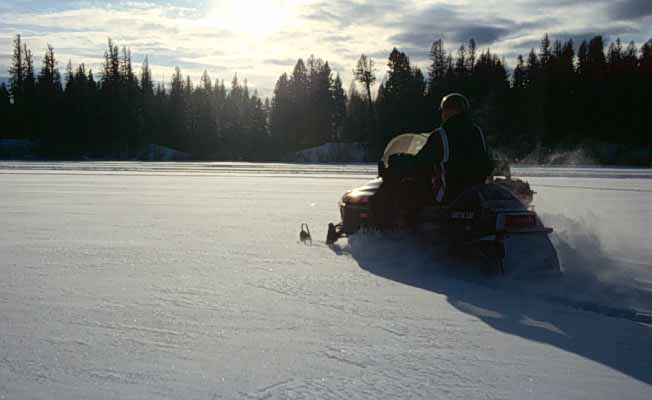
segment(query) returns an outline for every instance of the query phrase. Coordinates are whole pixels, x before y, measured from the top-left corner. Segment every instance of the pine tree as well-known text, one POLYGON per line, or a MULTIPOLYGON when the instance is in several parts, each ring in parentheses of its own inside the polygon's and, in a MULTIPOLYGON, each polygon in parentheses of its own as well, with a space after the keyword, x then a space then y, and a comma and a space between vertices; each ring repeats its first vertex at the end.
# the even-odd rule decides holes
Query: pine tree
POLYGON ((643 44, 640 51, 640 69, 642 73, 648 77, 652 77, 652 38, 650 40, 643 44))
POLYGON ((355 80, 361 83, 365 89, 368 107, 370 116, 374 115, 372 98, 371 89, 374 85, 376 81, 375 69, 373 60, 364 54, 362 53, 353 72, 355 80))
POLYGON ((349 141, 370 142, 369 127, 368 108, 364 96, 359 93, 356 87, 355 81, 352 80, 348 95, 347 112, 344 123, 343 132, 343 136, 345 140, 349 141))
POLYGON ((175 69, 170 86, 169 103, 169 115, 168 135, 165 145, 178 149, 183 149, 186 132, 186 104, 184 93, 185 87, 184 80, 179 67, 175 67, 175 69))
POLYGON ((35 122, 39 137, 45 140, 48 146, 54 145, 57 137, 60 136, 60 125, 61 113, 60 107, 63 91, 60 73, 58 69, 53 47, 48 44, 46 53, 43 59, 43 64, 37 80, 37 106, 40 116, 35 122))
POLYGON ((527 73, 527 69, 522 55, 518 55, 518 61, 513 74, 513 86, 515 89, 522 90, 528 88, 527 73))
POLYGON ((23 45, 21 39, 21 35, 16 35, 14 41, 14 45, 12 63, 9 69, 10 79, 9 78, 10 86, 10 91, 14 104, 20 107, 23 101, 26 70, 25 61, 25 56, 23 52, 23 45))
POLYGON ((34 69, 32 52, 28 49, 26 44, 23 44, 24 68, 25 68, 23 86, 23 120, 22 124, 24 129, 24 136, 31 139, 38 139, 40 135, 38 133, 36 124, 38 117, 38 111, 36 101, 36 79, 34 69))
POLYGON ((589 42, 588 49, 588 53, 587 57, 588 67, 592 76, 592 79, 597 80, 603 78, 606 71, 606 58, 604 52, 604 44, 602 36, 596 36, 589 42))
POLYGON ((387 142, 397 135, 405 132, 422 130, 424 117, 422 108, 425 85, 421 72, 411 68, 410 61, 406 54, 394 48, 388 58, 388 73, 387 78, 379 91, 378 105, 379 119, 380 126, 382 127, 381 136, 371 143, 376 152, 380 152, 387 142))
POLYGON ((270 143, 270 139, 267 127, 267 119, 266 108, 268 104, 264 104, 262 100, 258 97, 257 93, 254 93, 249 102, 250 106, 250 113, 249 117, 250 121, 251 138, 249 159, 252 161, 261 161, 269 159, 271 155, 269 147, 270 143))
POLYGON ((458 50, 458 53, 455 65, 455 73, 457 77, 460 82, 464 82, 467 77, 467 70, 466 49, 464 45, 461 45, 458 50))
POLYGON ((608 140, 609 131, 605 129, 602 123, 602 117, 608 113, 608 97, 603 87, 603 83, 607 72, 607 64, 604 52, 604 44, 602 36, 596 36, 589 41, 587 60, 587 81, 584 90, 587 102, 584 117, 586 121, 587 136, 600 140, 608 140))
POLYGON ((579 75, 587 75, 587 66, 589 62, 588 59, 588 44, 585 39, 581 44, 578 49, 577 71, 579 75))
POLYGON ((334 133, 335 140, 341 140, 343 135, 344 123, 347 112, 346 103, 347 105, 347 99, 339 73, 338 73, 333 83, 332 93, 333 99, 332 130, 334 133))
POLYGON ((216 136, 215 143, 216 141, 215 153, 218 158, 224 158, 226 153, 224 144, 225 136, 225 126, 227 118, 226 115, 226 104, 227 92, 224 80, 216 80, 214 85, 213 102, 216 114, 216 136))
POLYGON ((292 104, 290 96, 290 87, 288 75, 284 73, 279 78, 276 83, 271 104, 270 125, 272 138, 277 145, 277 151, 282 154, 287 153, 292 148, 289 135, 291 122, 290 115, 292 104))
POLYGON ((615 42, 610 44, 607 54, 607 63, 609 72, 617 74, 621 72, 623 67, 623 63, 624 57, 622 45, 620 38, 617 38, 615 42))
MULTIPOLYGON (((450 92, 450 88, 453 84, 452 75, 449 75, 449 60, 444 48, 443 40, 439 39, 434 42, 431 47, 429 57, 431 62, 428 69, 429 80, 428 83, 428 103, 431 109, 436 109, 439 105, 439 103, 444 96, 450 92)), ((439 124, 440 120, 436 114, 434 123, 439 124)), ((475 52, 472 58, 475 65, 475 52)), ((452 74, 452 69, 450 73, 452 74)))
POLYGON ((152 97, 154 93, 154 84, 152 79, 151 70, 149 66, 149 60, 147 56, 144 59, 141 69, 141 73, 140 84, 142 89, 143 95, 147 98, 152 97))
POLYGON ((34 69, 32 53, 27 47, 25 43, 23 48, 24 60, 25 71, 24 82, 24 86, 25 96, 33 95, 35 88, 36 82, 34 69))
POLYGON ((52 46, 48 44, 48 49, 43 59, 43 65, 38 77, 38 82, 39 90, 49 94, 53 92, 62 92, 61 78, 59 70, 57 68, 57 63, 54 54, 54 50, 52 46))
POLYGON ((574 43, 572 39, 569 39, 564 45, 562 50, 561 61, 562 65, 562 69, 567 73, 575 72, 575 58, 574 43))
POLYGON ((528 90, 522 101, 527 105, 525 107, 526 111, 525 115, 526 123, 524 129, 525 133, 521 138, 521 142, 518 147, 522 152, 529 152, 539 148, 541 142, 545 132, 544 101, 543 102, 544 94, 543 85, 541 84, 543 68, 535 49, 531 49, 527 58, 525 79, 528 90))
POLYGON ((108 49, 104 55, 105 60, 103 65, 102 84, 103 89, 110 91, 116 90, 121 77, 120 70, 120 62, 118 46, 113 43, 112 39, 108 38, 108 49))
POLYGON ((122 58, 120 61, 120 71, 121 77, 123 81, 130 85, 137 81, 133 72, 131 57, 131 50, 123 46, 122 53, 122 58))
POLYGON ((156 105, 154 89, 154 83, 152 79, 151 70, 149 66, 149 58, 146 56, 141 67, 140 82, 141 98, 140 102, 142 107, 142 136, 141 138, 142 144, 153 143, 155 139, 156 123, 156 105))
POLYGON ((444 78, 446 73, 447 65, 446 58, 446 54, 443 45, 443 41, 440 39, 433 42, 430 51, 430 57, 431 63, 429 69, 429 78, 431 85, 438 85, 444 78))
POLYGON ((244 117, 246 110, 245 108, 246 104, 244 96, 244 89, 240 83, 235 73, 231 81, 231 86, 226 98, 224 109, 224 113, 223 130, 225 151, 229 159, 240 160, 244 159, 244 153, 243 144, 246 143, 246 133, 244 131, 244 117))
POLYGON ((294 123, 289 128, 289 144, 294 151, 304 148, 308 145, 309 141, 305 134, 311 130, 308 115, 308 106, 309 80, 306 67, 302 59, 299 59, 296 64, 289 80, 289 90, 291 106, 291 113, 294 123))
MULTIPOLYGON (((110 38, 107 41, 107 49, 104 54, 104 62, 102 66, 101 82, 99 86, 98 101, 98 127, 97 138, 94 142, 93 148, 97 152, 106 155, 116 156, 122 148, 122 143, 124 132, 122 106, 120 64, 119 49, 110 38)), ((70 68, 65 81, 68 82, 71 70, 70 68)))
MULTIPOLYGON (((11 104, 11 96, 5 84, 6 83, 0 83, 0 110, 4 110, 2 111, 5 112, 10 108, 11 104)), ((7 119, 3 119, 4 122, 7 119)))
POLYGON ((528 86, 532 87, 536 84, 540 74, 541 65, 537 56, 534 49, 531 50, 528 56, 527 63, 527 78, 528 86))
POLYGON ((551 46, 549 35, 546 33, 544 37, 541 42, 539 57, 540 64, 543 70, 547 67, 551 61, 552 57, 551 46))
POLYGON ((308 124, 311 128, 310 132, 305 139, 307 147, 318 146, 334 138, 333 124, 334 104, 332 92, 333 83, 331 70, 329 64, 320 59, 316 59, 312 55, 308 61, 309 95, 309 107, 307 111, 308 124))
POLYGON ((476 54, 477 48, 475 39, 471 38, 469 42, 469 45, 467 49, 466 65, 465 67, 469 74, 472 74, 475 66, 476 58, 476 54))
POLYGON ((210 77, 208 74, 207 70, 204 70, 200 80, 200 86, 205 92, 210 93, 212 90, 212 82, 210 77))
MULTIPOLYGON (((652 149, 652 38, 641 47, 639 62, 639 71, 638 76, 641 82, 640 87, 642 101, 639 110, 641 110, 640 114, 640 132, 637 136, 636 143, 640 145, 647 146, 648 149, 652 149)), ((650 154, 648 159, 652 159, 652 154, 650 154)))
POLYGON ((627 73, 631 73, 635 74, 638 66, 638 50, 634 41, 630 41, 625 51, 623 60, 624 68, 627 73))
POLYGON ((3 125, 4 129, 0 133, 0 138, 11 138, 11 136, 3 136, 6 135, 11 135, 12 130, 14 125, 12 108, 13 108, 11 101, 11 95, 9 90, 4 83, 0 83, 0 121, 3 121, 3 125))
POLYGON ((529 131, 529 125, 527 117, 529 111, 528 106, 528 97, 530 86, 528 78, 528 68, 522 55, 519 55, 517 64, 514 70, 513 75, 512 95, 510 101, 505 104, 505 107, 513 109, 513 114, 510 119, 511 123, 510 129, 506 129, 506 134, 511 135, 511 143, 493 143, 493 145, 501 145, 505 147, 510 147, 517 152, 523 151, 523 147, 527 147, 527 136, 522 133, 529 131))
POLYGON ((207 71, 205 70, 201 77, 200 84, 195 90, 193 94, 193 103, 196 110, 196 118, 197 130, 196 139, 193 145, 193 153, 203 159, 215 157, 218 147, 217 110, 214 93, 213 84, 207 71))
POLYGON ((94 77, 92 70, 89 70, 88 77, 88 88, 90 92, 94 93, 96 92, 98 88, 97 83, 94 77))

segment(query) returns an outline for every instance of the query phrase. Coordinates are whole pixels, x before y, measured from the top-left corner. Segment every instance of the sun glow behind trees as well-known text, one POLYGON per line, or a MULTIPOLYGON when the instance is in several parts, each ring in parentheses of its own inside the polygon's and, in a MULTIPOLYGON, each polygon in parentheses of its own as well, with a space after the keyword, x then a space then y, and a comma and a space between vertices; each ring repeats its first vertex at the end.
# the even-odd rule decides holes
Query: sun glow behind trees
POLYGON ((208 14, 205 20, 205 23, 218 29, 224 30, 235 33, 256 36, 265 36, 280 31, 284 25, 292 23, 298 12, 299 1, 267 1, 245 0, 213 0, 208 14))

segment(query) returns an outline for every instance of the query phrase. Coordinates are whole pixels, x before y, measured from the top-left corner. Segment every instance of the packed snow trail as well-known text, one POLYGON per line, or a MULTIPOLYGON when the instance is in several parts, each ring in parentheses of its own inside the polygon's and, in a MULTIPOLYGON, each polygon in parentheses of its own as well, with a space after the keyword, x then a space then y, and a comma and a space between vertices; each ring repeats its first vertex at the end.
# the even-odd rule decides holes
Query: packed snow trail
MULTIPOLYGON (((501 280, 480 281, 475 275, 435 259, 432 252, 407 238, 357 237, 334 251, 323 245, 306 246, 298 242, 299 223, 308 221, 316 242, 325 236, 326 224, 337 219, 336 203, 343 191, 366 181, 374 168, 361 165, 350 175, 346 166, 253 165, 125 163, 1 163, 0 168, 0 276, 0 398, 148 398, 155 399, 268 398, 289 399, 312 398, 381 399, 408 398, 484 399, 488 398, 583 399, 648 399, 652 389, 651 326, 574 309, 542 299, 541 294, 554 294, 554 287, 521 281, 517 290, 501 280), (526 289, 538 286, 535 294, 526 289)), ((652 282, 649 265, 651 247, 641 234, 652 221, 650 196, 644 192, 610 191, 591 202, 591 217, 577 202, 590 196, 579 189, 539 187, 535 184, 651 189, 646 172, 625 170, 633 179, 537 176, 530 179, 539 195, 538 211, 545 216, 568 216, 571 222, 555 221, 560 239, 571 238, 569 255, 578 254, 589 264, 580 265, 569 297, 609 302, 622 297, 628 306, 645 305, 652 282), (610 258, 595 276, 603 291, 582 285, 603 253, 610 258), (587 245, 583 237, 598 237, 600 253, 587 245)))

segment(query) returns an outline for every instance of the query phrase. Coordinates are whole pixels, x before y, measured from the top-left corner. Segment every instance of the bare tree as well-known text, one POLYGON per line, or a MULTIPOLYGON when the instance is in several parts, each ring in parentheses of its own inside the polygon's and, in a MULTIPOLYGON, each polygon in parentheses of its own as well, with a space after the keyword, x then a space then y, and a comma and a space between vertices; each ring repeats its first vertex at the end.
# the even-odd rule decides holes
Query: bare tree
POLYGON ((362 54, 359 59, 357 63, 356 67, 353 72, 356 80, 363 84, 366 90, 370 113, 373 115, 373 104, 371 94, 371 88, 374 84, 376 80, 375 71, 373 60, 368 57, 364 54, 362 54))

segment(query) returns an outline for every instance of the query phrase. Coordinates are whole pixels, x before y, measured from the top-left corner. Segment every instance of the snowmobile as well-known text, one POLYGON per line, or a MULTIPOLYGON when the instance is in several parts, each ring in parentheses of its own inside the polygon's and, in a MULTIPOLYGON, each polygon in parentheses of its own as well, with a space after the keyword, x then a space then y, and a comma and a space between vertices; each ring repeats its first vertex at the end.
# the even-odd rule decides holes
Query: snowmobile
MULTIPOLYGON (((444 244, 452 252, 458 254, 478 254, 487 261, 493 271, 504 274, 556 274, 560 272, 560 266, 556 251, 548 236, 554 230, 544 225, 532 206, 534 192, 527 182, 512 178, 509 163, 497 161, 494 165, 494 171, 486 183, 468 188, 447 205, 432 204, 419 209, 413 223, 403 224, 402 229, 406 229, 434 245, 444 244)), ((380 229, 371 214, 369 203, 371 197, 378 191, 390 166, 390 157, 396 154, 416 154, 426 143, 429 134, 404 134, 395 138, 388 144, 378 165, 378 177, 364 185, 346 192, 339 203, 341 222, 329 224, 326 243, 331 246, 340 238, 352 235, 361 230, 380 229)))

